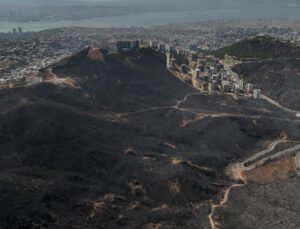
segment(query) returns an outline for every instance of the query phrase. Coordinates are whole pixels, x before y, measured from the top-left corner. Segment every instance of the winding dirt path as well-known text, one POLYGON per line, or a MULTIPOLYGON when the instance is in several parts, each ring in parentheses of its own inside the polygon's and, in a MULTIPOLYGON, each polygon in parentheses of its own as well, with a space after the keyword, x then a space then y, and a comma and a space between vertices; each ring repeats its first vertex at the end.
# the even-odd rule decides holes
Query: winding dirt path
POLYGON ((211 209, 211 211, 209 215, 208 214, 209 221, 211 228, 212 229, 217 229, 217 228, 219 225, 219 223, 213 218, 215 213, 217 209, 222 207, 226 205, 228 201, 230 196, 230 192, 234 189, 240 188, 246 185, 247 184, 246 182, 242 184, 234 184, 232 185, 227 189, 226 190, 223 197, 220 202, 221 203, 216 204, 212 204, 211 209))
POLYGON ((174 107, 175 109, 179 109, 180 105, 186 102, 188 98, 196 95, 207 93, 208 92, 202 91, 201 92, 193 93, 185 95, 183 99, 178 101, 176 105, 174 107))
POLYGON ((269 97, 264 94, 262 94, 261 97, 263 99, 269 103, 288 113, 294 114, 298 119, 300 116, 300 111, 289 109, 291 108, 284 107, 284 106, 280 104, 276 101, 269 97))
POLYGON ((218 209, 225 206, 228 202, 232 190, 243 187, 247 184, 247 180, 243 172, 248 171, 254 169, 258 166, 263 165, 261 164, 271 158, 275 158, 284 154, 289 154, 287 153, 293 152, 300 149, 300 144, 293 147, 288 148, 279 152, 275 152, 273 155, 266 157, 250 166, 245 166, 245 163, 252 161, 267 154, 273 150, 274 150, 277 145, 280 144, 292 142, 297 142, 289 140, 282 139, 271 142, 267 149, 261 151, 255 154, 249 158, 240 163, 237 163, 229 167, 229 171, 227 175, 236 180, 239 180, 243 183, 235 183, 228 187, 224 192, 222 199, 217 203, 211 203, 211 211, 208 217, 211 229, 217 229, 220 224, 218 222, 214 217, 217 210, 218 209))
MULTIPOLYGON (((189 112, 193 112, 188 110, 180 108, 180 104, 181 105, 187 101, 190 97, 197 95, 208 93, 209 92, 203 91, 199 92, 198 90, 198 92, 187 94, 181 99, 177 101, 175 105, 173 106, 157 107, 153 107, 140 110, 131 112, 121 113, 117 115, 121 117, 125 116, 137 114, 146 112, 150 111, 163 110, 179 110, 189 112)), ((196 113, 195 111, 194 113, 196 113)))
POLYGON ((244 186, 247 184, 247 180, 243 173, 243 172, 238 165, 234 165, 230 167, 230 177, 231 175, 233 179, 239 180, 243 183, 235 183, 230 186, 225 190, 222 198, 218 203, 214 204, 212 202, 211 207, 211 211, 208 217, 211 229, 217 229, 220 224, 217 221, 214 217, 217 210, 218 209, 222 207, 226 206, 230 197, 230 194, 232 190, 243 187, 244 186))

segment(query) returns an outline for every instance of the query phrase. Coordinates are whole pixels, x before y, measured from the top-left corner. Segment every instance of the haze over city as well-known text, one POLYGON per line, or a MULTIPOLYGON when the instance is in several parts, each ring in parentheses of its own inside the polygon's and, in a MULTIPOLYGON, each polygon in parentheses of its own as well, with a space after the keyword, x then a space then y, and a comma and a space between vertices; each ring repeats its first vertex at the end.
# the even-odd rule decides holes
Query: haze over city
POLYGON ((182 1, 176 0, 148 1, 126 0, 122 1, 116 0, 84 0, 78 1, 74 0, 64 1, 29 0, 25 1, 17 0, 1 0, 0 17, 0 32, 8 32, 11 28, 21 26, 24 31, 37 31, 54 28, 71 26, 92 27, 96 28, 111 27, 150 26, 176 23, 195 22, 211 20, 230 20, 253 19, 273 19, 300 20, 300 6, 299 2, 295 0, 281 1, 266 0, 262 1, 254 0, 250 1, 242 0, 227 0, 223 1, 217 0, 192 0, 182 1))
POLYGON ((50 0, 0 0, 0 228, 7 229, 189 229, 300 229, 300 224, 300 25, 300 0, 50 0))

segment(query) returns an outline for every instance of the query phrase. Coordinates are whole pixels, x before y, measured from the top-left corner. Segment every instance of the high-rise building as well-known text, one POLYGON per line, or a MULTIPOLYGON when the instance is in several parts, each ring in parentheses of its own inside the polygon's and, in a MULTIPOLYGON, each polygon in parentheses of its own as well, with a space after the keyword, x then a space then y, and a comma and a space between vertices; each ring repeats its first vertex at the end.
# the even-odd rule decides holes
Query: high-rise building
POLYGON ((240 90, 243 90, 244 88, 244 80, 242 78, 239 82, 239 86, 240 90))
POLYGON ((21 34, 23 32, 22 27, 18 27, 18 33, 21 34))
POLYGON ((256 99, 260 99, 261 97, 261 90, 259 89, 254 89, 253 92, 253 97, 256 99))
POLYGON ((140 42, 137 40, 123 40, 121 41, 117 41, 118 51, 126 51, 136 49, 138 49, 140 45, 140 42))
POLYGON ((117 41, 112 41, 108 42, 107 46, 109 50, 109 51, 113 52, 117 52, 118 50, 118 45, 117 41))
POLYGON ((118 47, 118 51, 123 51, 130 50, 131 44, 131 42, 126 40, 122 41, 118 41, 117 43, 118 47))
POLYGON ((226 93, 231 91, 229 90, 231 89, 229 81, 222 81, 221 85, 222 87, 222 91, 226 93))
POLYGON ((159 48, 158 47, 158 42, 151 40, 149 42, 149 47, 155 49, 159 48))
POLYGON ((153 46, 153 41, 151 39, 149 42, 149 47, 152 48, 153 48, 154 44, 153 46))
POLYGON ((247 83, 245 87, 246 88, 246 92, 248 93, 252 93, 254 88, 253 84, 249 83, 247 83))
POLYGON ((138 40, 134 40, 130 41, 130 48, 133 49, 139 49, 140 45, 140 41, 138 40))
POLYGON ((200 68, 197 67, 194 71, 194 76, 195 78, 199 78, 200 76, 201 71, 200 68))
POLYGON ((163 49, 162 48, 162 44, 158 43, 157 48, 159 50, 163 49))
POLYGON ((175 60, 176 62, 175 58, 172 58, 171 61, 171 68, 175 68, 176 67, 176 63, 175 60))
POLYGON ((167 69, 170 69, 171 67, 171 54, 172 53, 168 52, 166 54, 167 57, 166 62, 167 69))
POLYGON ((171 46, 168 44, 166 44, 166 52, 171 52, 171 46))
POLYGON ((17 34, 17 29, 15 28, 12 29, 13 34, 17 34))
POLYGON ((181 72, 185 74, 188 74, 189 72, 189 66, 185 64, 181 65, 181 72))

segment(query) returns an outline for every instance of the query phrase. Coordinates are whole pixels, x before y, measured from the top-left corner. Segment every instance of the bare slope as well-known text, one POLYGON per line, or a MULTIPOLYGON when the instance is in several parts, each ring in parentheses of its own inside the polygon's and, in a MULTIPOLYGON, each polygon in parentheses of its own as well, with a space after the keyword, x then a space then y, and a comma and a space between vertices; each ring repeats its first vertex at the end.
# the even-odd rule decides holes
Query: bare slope
POLYGON ((296 110, 300 110, 300 94, 299 90, 300 84, 300 60, 275 60, 273 61, 254 62, 242 64, 234 68, 237 73, 248 82, 252 82, 256 87, 261 88, 266 95, 277 101, 281 104, 292 109, 296 110))
POLYGON ((299 138, 299 122, 285 120, 285 114, 277 113, 271 117, 257 111, 264 105, 257 102, 251 103, 228 96, 222 99, 214 95, 204 95, 175 78, 165 69, 164 58, 149 50, 138 51, 120 54, 108 55, 98 50, 88 49, 53 66, 53 69, 46 69, 41 73, 48 82, 32 86, 0 90, 1 111, 0 116, 0 224, 7 228, 124 228, 130 229, 159 227, 168 228, 208 228, 209 200, 214 197, 228 182, 224 175, 224 168, 230 161, 248 154, 268 140, 277 139, 283 131, 291 138, 299 138), (254 109, 242 110, 249 106, 254 109), (221 116, 211 116, 212 112, 221 116))
POLYGON ((140 109, 150 107, 159 107, 172 105, 186 94, 196 92, 195 89, 187 87, 178 80, 174 78, 172 74, 165 68, 165 57, 155 51, 146 49, 139 51, 134 51, 125 53, 108 55, 103 51, 99 50, 93 50, 89 48, 76 55, 53 66, 53 72, 60 78, 69 76, 76 79, 78 84, 86 94, 93 98, 96 104, 100 104, 105 107, 113 111, 122 112, 134 111, 140 109))

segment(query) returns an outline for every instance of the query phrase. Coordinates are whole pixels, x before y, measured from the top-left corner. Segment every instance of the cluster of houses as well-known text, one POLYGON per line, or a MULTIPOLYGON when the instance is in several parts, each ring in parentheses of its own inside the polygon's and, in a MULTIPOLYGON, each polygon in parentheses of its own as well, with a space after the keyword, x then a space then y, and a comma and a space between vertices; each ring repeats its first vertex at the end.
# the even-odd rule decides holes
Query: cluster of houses
POLYGON ((242 95, 259 99, 261 98, 261 90, 254 88, 254 84, 243 82, 245 81, 233 76, 231 71, 225 68, 218 58, 214 58, 214 56, 206 55, 201 52, 183 48, 184 47, 170 45, 166 43, 162 43, 154 41, 150 41, 146 42, 137 40, 115 40, 111 41, 102 41, 101 44, 97 44, 102 48, 106 48, 111 52, 129 51, 143 47, 149 47, 166 55, 166 68, 178 71, 196 81, 209 91, 220 91, 226 93, 233 93, 236 95, 242 95))
POLYGON ((219 62, 219 60, 210 57, 206 59, 198 59, 196 63, 196 67, 189 70, 189 66, 185 65, 181 65, 181 71, 188 74, 192 73, 191 75, 198 81, 199 81, 206 86, 207 90, 212 91, 220 91, 226 93, 234 93, 236 96, 243 95, 257 99, 261 98, 261 89, 255 89, 253 84, 247 83, 242 79, 234 78, 229 71, 225 69, 223 64, 219 62))
POLYGON ((108 41, 104 40, 103 41, 99 41, 96 45, 97 47, 109 50, 109 52, 113 53, 114 52, 120 52, 134 50, 139 48, 140 46, 140 41, 138 40, 110 40, 108 41))
POLYGON ((254 85, 250 83, 247 83, 242 79, 233 76, 230 70, 226 69, 219 59, 213 57, 215 56, 207 55, 197 51, 186 50, 179 47, 173 47, 169 45, 163 45, 150 43, 150 47, 154 48, 166 54, 166 64, 167 68, 179 71, 184 74, 189 76, 204 86, 207 90, 212 91, 220 91, 226 93, 233 93, 238 96, 239 95, 243 95, 248 97, 252 97, 256 99, 261 99, 261 90, 254 88, 254 85), (179 63, 176 59, 178 57, 185 60, 186 63, 179 63))

